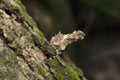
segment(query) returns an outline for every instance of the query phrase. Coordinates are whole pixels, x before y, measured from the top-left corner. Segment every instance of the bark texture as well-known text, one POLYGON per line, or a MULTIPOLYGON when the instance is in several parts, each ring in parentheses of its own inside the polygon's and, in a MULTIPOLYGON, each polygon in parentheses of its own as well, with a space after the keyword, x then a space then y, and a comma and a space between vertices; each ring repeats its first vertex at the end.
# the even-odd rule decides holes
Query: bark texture
POLYGON ((24 6, 22 4, 20 0, 0 0, 0 80, 86 80, 81 69, 80 69, 75 66, 71 65, 73 63, 69 63, 65 61, 59 56, 57 55, 56 57, 56 54, 55 50, 46 39, 40 30, 38 29, 36 24, 32 19, 27 13, 24 6))

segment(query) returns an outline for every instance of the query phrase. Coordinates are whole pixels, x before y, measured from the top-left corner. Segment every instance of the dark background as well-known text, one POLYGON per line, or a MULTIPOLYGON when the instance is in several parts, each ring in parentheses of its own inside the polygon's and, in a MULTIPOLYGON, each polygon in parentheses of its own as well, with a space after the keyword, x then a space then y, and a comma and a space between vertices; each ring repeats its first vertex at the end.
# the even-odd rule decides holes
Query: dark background
POLYGON ((85 75, 88 79, 89 80, 120 80, 120 1, 118 0, 22 0, 25 5, 27 10, 37 23, 39 27, 39 29, 43 31, 48 40, 60 31, 64 33, 69 33, 75 30, 79 29, 85 32, 86 35, 84 40, 82 41, 78 41, 68 46, 65 52, 68 56, 69 55, 73 62, 84 71, 85 75))

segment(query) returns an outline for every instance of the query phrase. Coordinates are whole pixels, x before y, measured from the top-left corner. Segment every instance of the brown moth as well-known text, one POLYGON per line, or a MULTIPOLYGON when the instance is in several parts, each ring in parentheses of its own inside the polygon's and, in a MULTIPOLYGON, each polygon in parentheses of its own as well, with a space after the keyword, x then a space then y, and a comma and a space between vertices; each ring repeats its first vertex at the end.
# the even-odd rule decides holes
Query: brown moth
POLYGON ((59 54, 63 51, 64 51, 66 47, 70 44, 75 41, 84 39, 85 34, 83 34, 85 33, 79 30, 77 31, 73 31, 73 33, 69 34, 64 34, 60 32, 58 34, 51 38, 50 42, 56 50, 56 53, 59 54))

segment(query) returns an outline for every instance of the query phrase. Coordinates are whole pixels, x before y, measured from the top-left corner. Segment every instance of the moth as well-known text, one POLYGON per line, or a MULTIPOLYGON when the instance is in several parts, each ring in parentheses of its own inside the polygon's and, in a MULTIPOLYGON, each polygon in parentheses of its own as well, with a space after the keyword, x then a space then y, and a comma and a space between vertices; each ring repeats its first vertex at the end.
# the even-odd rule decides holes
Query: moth
POLYGON ((69 44, 70 44, 75 41, 84 39, 85 34, 84 33, 83 31, 77 30, 78 31, 73 31, 73 33, 65 34, 64 34, 60 32, 56 35, 51 38, 50 43, 56 50, 57 55, 58 54, 62 54, 60 53, 63 52, 69 44))

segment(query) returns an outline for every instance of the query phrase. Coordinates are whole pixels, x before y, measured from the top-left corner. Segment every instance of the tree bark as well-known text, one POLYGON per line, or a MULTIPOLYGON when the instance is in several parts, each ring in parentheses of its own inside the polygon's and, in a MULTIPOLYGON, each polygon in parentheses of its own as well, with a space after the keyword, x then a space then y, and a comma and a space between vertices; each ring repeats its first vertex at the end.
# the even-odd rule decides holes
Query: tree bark
POLYGON ((58 55, 56 55, 56 51, 55 50, 46 39, 41 31, 38 29, 36 24, 30 16, 29 16, 20 0, 0 0, 0 80, 86 80, 86 79, 83 74, 82 70, 73 65, 73 63, 71 63, 67 62, 58 55))

